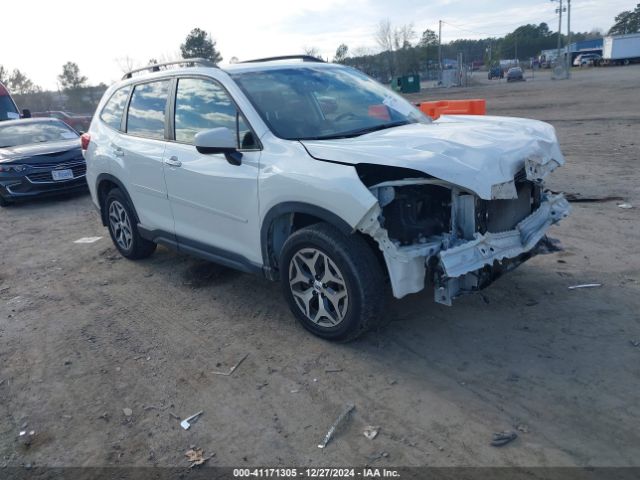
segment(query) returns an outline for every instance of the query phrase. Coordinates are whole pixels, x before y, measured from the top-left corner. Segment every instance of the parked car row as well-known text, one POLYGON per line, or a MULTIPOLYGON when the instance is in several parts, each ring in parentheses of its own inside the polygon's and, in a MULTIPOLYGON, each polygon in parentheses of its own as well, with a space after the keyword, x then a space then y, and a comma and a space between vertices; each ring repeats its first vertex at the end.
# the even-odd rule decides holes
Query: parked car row
POLYGON ((33 112, 31 117, 46 117, 59 119, 80 133, 84 133, 88 130, 92 116, 90 115, 80 115, 62 111, 47 111, 43 112, 33 112))
POLYGON ((19 119, 0 122, 0 206, 5 207, 16 201, 41 196, 75 191, 87 188, 85 177, 86 173, 86 164, 82 154, 79 133, 58 119, 19 119))
POLYGON ((86 189, 86 165, 81 149, 80 132, 88 129, 92 116, 78 116, 59 111, 40 112, 32 114, 26 109, 21 115, 7 88, 0 82, 0 206, 5 207, 17 201, 42 196, 86 189))
POLYGON ((594 53, 589 53, 587 54, 583 54, 577 55, 573 62, 573 66, 581 67, 590 66, 597 66, 602 60, 602 56, 594 53))

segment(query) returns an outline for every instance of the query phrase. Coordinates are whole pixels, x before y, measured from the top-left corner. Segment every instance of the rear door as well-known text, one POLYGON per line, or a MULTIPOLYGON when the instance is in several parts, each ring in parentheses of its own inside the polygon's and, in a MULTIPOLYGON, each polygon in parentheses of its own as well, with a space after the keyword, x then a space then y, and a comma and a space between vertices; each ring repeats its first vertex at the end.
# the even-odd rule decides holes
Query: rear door
POLYGON ((141 223, 144 227, 173 235, 174 225, 163 172, 163 158, 166 146, 165 135, 165 121, 168 105, 167 100, 171 82, 169 78, 135 85, 130 98, 126 117, 125 132, 114 137, 112 144, 113 155, 120 170, 115 176, 126 179, 126 184, 141 223))
POLYGON ((179 243, 184 249, 195 248, 240 262, 262 263, 259 237, 257 184, 260 150, 256 136, 226 90, 215 80, 205 77, 184 77, 178 79, 175 88, 174 113, 170 121, 169 143, 164 153, 167 188, 175 220, 176 234, 179 243), (241 165, 232 165, 223 154, 200 154, 193 144, 196 132, 225 126, 233 131, 238 141, 238 148, 242 154, 241 165))

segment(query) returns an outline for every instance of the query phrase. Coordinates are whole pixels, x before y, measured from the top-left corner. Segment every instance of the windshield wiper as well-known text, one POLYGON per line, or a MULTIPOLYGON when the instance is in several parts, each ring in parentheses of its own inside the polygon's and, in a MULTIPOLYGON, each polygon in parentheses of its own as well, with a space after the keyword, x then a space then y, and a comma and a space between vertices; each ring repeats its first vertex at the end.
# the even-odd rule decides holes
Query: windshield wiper
POLYGON ((298 140, 325 140, 332 139, 351 138, 360 136, 369 133, 373 132, 405 125, 412 123, 406 120, 396 122, 367 127, 360 129, 329 135, 312 137, 301 138, 298 140))

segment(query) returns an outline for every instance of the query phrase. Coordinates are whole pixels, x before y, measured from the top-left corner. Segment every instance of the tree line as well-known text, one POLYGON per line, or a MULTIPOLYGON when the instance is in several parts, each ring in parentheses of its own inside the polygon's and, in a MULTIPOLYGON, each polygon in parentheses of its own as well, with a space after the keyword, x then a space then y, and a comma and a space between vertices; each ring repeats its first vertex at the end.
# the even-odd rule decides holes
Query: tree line
MULTIPOLYGON (((542 50, 555 48, 558 40, 558 32, 553 32, 546 23, 523 25, 501 37, 489 37, 477 40, 460 39, 439 45, 437 33, 427 28, 418 37, 413 24, 395 26, 388 20, 382 20, 373 34, 377 49, 357 48, 350 50, 349 46, 343 43, 338 46, 332 61, 354 67, 382 81, 387 81, 395 76, 422 72, 438 66, 440 48, 443 59, 455 59, 462 53, 464 63, 478 62, 490 65, 501 59, 521 58, 526 59, 537 56, 542 50)), ((46 91, 36 84, 23 72, 17 68, 10 71, 0 64, 0 81, 8 87, 20 105, 36 111, 63 109, 79 112, 92 112, 107 86, 103 83, 91 86, 76 63, 69 61, 62 66, 62 72, 57 76, 58 92, 46 91)), ((224 60, 211 34, 200 28, 193 28, 180 46, 180 57, 185 58, 205 58, 216 64, 224 60)), ((618 14, 608 34, 615 35, 640 32, 640 2, 634 10, 624 11, 618 14)), ((602 33, 596 30, 589 32, 572 32, 572 40, 576 42, 601 37, 602 33)), ((136 63, 128 56, 119 62, 123 71, 131 71, 136 63)), ((302 47, 305 54, 320 58, 319 48, 314 47, 302 47)), ((151 65, 161 63, 153 57, 146 64, 151 65)), ((237 57, 231 57, 231 63, 237 62, 237 57)), ((564 45, 567 40, 563 34, 561 39, 564 45)))

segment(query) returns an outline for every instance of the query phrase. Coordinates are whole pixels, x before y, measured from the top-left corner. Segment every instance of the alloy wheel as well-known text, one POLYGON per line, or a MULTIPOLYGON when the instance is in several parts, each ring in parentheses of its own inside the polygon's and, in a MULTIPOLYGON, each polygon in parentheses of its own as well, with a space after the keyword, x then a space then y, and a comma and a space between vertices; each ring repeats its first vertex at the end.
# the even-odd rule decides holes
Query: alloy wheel
POLYGON ((119 247, 126 251, 130 250, 133 240, 132 229, 129 217, 123 205, 119 201, 115 200, 111 202, 109 209, 109 220, 110 226, 114 239, 119 247))
POLYGON ((335 327, 343 321, 347 312, 349 297, 344 277, 334 262, 323 252, 314 248, 304 248, 295 253, 290 262, 289 269, 289 286, 296 303, 304 315, 315 324, 326 327, 335 327))

